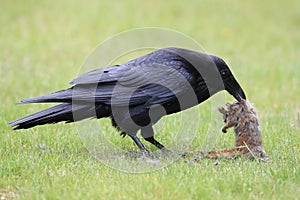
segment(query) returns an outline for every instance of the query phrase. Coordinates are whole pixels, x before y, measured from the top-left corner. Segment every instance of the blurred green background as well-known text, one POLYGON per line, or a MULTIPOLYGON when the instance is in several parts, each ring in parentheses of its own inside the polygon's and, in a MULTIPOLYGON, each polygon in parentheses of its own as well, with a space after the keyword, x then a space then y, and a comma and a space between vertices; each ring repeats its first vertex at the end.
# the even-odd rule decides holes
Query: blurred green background
MULTIPOLYGON (((300 189, 299 156, 300 144, 299 135, 300 121, 299 82, 300 70, 300 1, 233 1, 176 1, 70 1, 17 1, 1 0, 0 25, 0 118, 0 195, 1 199, 19 198, 26 199, 185 199, 299 199, 300 189), (218 166, 213 165, 214 161, 204 160, 198 164, 192 164, 179 161, 162 170, 153 173, 136 175, 122 173, 105 166, 89 155, 75 131, 73 125, 60 125, 46 126, 29 130, 14 132, 7 126, 8 122, 45 107, 41 105, 15 106, 15 102, 23 98, 37 96, 68 87, 67 82, 76 76, 86 56, 100 43, 112 35, 131 29, 145 27, 159 27, 173 29, 188 35, 202 45, 207 52, 220 56, 229 64, 236 77, 246 92, 248 99, 254 103, 259 112, 264 144, 270 159, 270 163, 264 164, 244 160, 224 161, 218 166), (49 150, 43 151, 36 146, 45 143, 49 150)), ((226 148, 233 145, 233 133, 225 139, 222 147, 226 148)))

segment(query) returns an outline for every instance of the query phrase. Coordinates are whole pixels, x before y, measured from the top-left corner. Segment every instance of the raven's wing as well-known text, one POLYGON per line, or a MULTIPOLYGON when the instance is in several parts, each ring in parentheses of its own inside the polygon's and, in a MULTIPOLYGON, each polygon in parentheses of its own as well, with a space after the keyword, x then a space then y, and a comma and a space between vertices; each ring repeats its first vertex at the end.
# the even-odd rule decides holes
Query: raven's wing
POLYGON ((102 103, 114 105, 131 105, 146 104, 150 106, 154 104, 161 104, 167 102, 175 97, 182 95, 191 90, 195 77, 189 70, 191 67, 189 63, 181 57, 171 52, 159 50, 128 62, 119 66, 114 66, 102 69, 98 69, 79 76, 70 82, 72 84, 76 84, 73 89, 72 98, 83 101, 93 100, 98 103, 102 103))
MULTIPOLYGON (((91 79, 87 79, 87 82, 82 82, 82 76, 80 83, 75 85, 73 88, 73 92, 72 97, 74 100, 87 101, 93 100, 98 103, 102 103, 114 105, 135 105, 147 103, 149 106, 160 103, 161 104, 167 102, 175 96, 180 96, 191 89, 191 84, 194 80, 194 77, 184 68, 179 67, 174 69, 174 63, 171 68, 169 64, 163 65, 157 63, 153 64, 150 64, 138 66, 132 68, 124 66, 106 68, 105 72, 98 70, 104 74, 98 74, 99 79, 95 83, 91 83, 91 79), (122 68, 124 69, 117 69, 122 68)), ((89 77, 92 74, 88 74, 89 77)))
POLYGON ((174 67, 172 68, 180 70, 181 67, 186 67, 190 64, 183 58, 177 54, 172 51, 172 48, 167 48, 165 49, 161 49, 150 53, 120 65, 111 66, 106 68, 97 69, 80 75, 68 83, 73 84, 77 84, 79 85, 84 84, 107 83, 116 81, 120 80, 124 73, 137 68, 141 69, 141 67, 149 66, 150 67, 155 65, 174 67))

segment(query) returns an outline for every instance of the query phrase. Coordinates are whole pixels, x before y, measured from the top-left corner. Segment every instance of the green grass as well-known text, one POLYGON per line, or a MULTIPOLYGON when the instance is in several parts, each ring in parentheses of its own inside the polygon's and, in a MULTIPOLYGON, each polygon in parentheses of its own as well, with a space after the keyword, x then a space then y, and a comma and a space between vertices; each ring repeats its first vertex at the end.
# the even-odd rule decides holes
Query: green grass
MULTIPOLYGON (((300 1, 210 1, 206 2, 194 1, 154 1, 141 3, 137 1, 114 2, 110 1, 24 1, 14 2, 3 0, 1 4, 0 23, 0 89, 1 93, 0 110, 0 199, 18 198, 23 199, 299 199, 300 189, 299 155, 300 149, 300 104, 299 100, 300 54, 300 1), (205 48, 207 52, 222 56, 230 65, 232 70, 247 94, 248 99, 254 103, 259 112, 264 146, 270 160, 267 164, 240 159, 233 161, 222 160, 220 165, 215 166, 213 160, 203 160, 197 164, 180 160, 155 172, 138 174, 124 173, 107 166, 97 160, 87 151, 73 125, 59 124, 14 132, 7 126, 8 122, 46 107, 49 105, 17 105, 13 103, 25 97, 32 97, 68 87, 67 82, 76 76, 85 58, 96 45, 112 35, 128 29, 153 26, 175 29, 193 38, 205 48), (45 150, 41 150, 40 144, 45 144, 45 150)), ((192 150, 200 150, 210 119, 210 100, 199 107, 202 122, 197 135, 191 146, 192 150)), ((233 134, 221 135, 212 148, 218 149, 231 147, 234 143, 233 134)), ((123 149, 136 149, 129 139, 123 140, 116 135, 112 140, 123 149)), ((177 125, 173 122, 164 133, 159 134, 159 139, 166 142, 177 125)), ((105 130, 110 131, 109 121, 103 121, 105 130)), ((174 118, 170 117, 166 122, 172 123, 174 118)))

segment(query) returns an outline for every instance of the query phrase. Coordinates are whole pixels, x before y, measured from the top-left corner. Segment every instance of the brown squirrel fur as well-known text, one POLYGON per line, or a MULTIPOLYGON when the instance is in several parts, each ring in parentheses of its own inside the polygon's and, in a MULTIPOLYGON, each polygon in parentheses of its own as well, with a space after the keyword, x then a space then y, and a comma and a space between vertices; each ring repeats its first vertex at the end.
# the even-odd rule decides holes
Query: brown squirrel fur
POLYGON ((226 133, 228 128, 234 127, 236 142, 235 147, 233 148, 220 151, 209 152, 204 154, 204 158, 234 158, 243 155, 249 159, 259 158, 265 162, 267 161, 266 154, 262 146, 262 142, 261 131, 259 125, 258 115, 256 110, 252 104, 246 100, 241 100, 240 102, 228 103, 226 104, 226 108, 219 108, 219 112, 223 114, 223 119, 226 124, 222 129, 222 133, 226 133))

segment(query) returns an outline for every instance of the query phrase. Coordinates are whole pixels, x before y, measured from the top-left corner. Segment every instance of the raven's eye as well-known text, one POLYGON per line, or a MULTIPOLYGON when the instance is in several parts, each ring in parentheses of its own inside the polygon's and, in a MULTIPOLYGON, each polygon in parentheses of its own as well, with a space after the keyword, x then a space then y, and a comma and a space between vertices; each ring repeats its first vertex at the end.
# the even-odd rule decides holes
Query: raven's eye
POLYGON ((226 75, 226 71, 222 71, 221 74, 222 75, 226 75))

